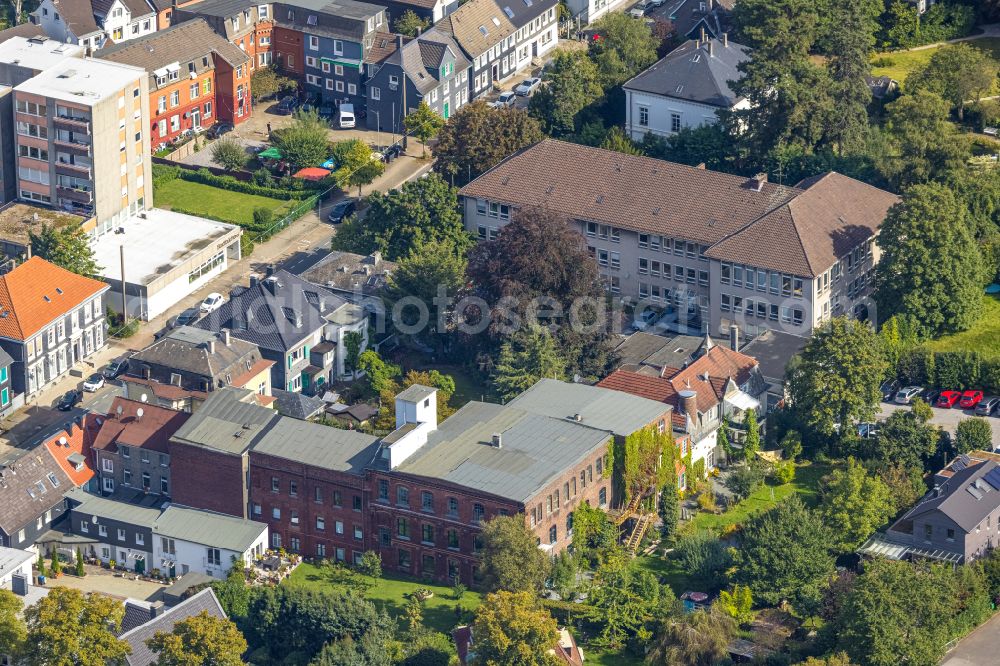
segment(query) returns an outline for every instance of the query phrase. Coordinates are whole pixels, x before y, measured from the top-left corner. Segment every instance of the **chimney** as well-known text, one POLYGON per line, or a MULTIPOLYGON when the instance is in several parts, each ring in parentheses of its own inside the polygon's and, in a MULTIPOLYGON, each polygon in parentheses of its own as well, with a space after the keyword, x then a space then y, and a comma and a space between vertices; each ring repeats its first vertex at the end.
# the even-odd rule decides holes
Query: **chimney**
POLYGON ((255 275, 251 275, 250 277, 250 281, 249 283, 251 288, 258 286, 259 282, 259 278, 255 275))
POLYGON ((221 332, 221 336, 223 344, 227 347, 229 347, 231 343, 231 334, 229 328, 223 328, 221 332))
POLYGON ((579 413, 575 413, 572 418, 573 421, 578 422, 582 422, 582 415, 579 413))
POLYGON ((723 32, 722 34, 723 42, 723 46, 724 48, 728 48, 728 32, 723 32))
POLYGON ((491 439, 491 446, 498 449, 502 448, 502 433, 493 433, 491 439))
POLYGON ((215 355, 215 341, 214 339, 209 341, 207 346, 209 354, 215 355))
POLYGON ((398 49, 402 49, 404 44, 404 37, 402 34, 398 34, 397 37, 397 47, 398 49))
POLYGON ((761 172, 747 180, 747 186, 755 192, 759 192, 763 189, 763 185, 768 181, 768 177, 766 172, 761 172))
POLYGON ((700 29, 700 36, 699 41, 701 42, 705 42, 706 40, 706 32, 704 27, 703 25, 700 29))
POLYGON ((266 268, 266 277, 270 277, 273 276, 274 272, 274 268, 273 264, 269 264, 266 268))
POLYGON ((679 394, 681 405, 682 413, 690 417, 693 421, 697 421, 697 393, 692 390, 682 390, 679 394))
POLYGON ((707 43, 708 49, 708 53, 709 57, 714 57, 714 47, 713 40, 708 40, 707 43))
POLYGON ((706 6, 709 12, 713 11, 714 9, 714 0, 707 0, 706 6))
POLYGON ((149 612, 151 620, 156 618, 163 614, 164 610, 164 603, 160 601, 150 603, 149 612))
POLYGON ((734 351, 740 351, 739 330, 738 326, 735 324, 731 324, 729 331, 730 343, 730 348, 734 351))

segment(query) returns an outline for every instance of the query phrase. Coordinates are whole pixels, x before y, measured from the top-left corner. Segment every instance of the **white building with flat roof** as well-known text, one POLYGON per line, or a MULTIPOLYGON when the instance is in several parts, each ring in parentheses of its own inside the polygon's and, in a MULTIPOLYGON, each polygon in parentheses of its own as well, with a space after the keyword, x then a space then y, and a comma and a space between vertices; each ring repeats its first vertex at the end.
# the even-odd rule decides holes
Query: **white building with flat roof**
POLYGON ((115 311, 122 312, 122 261, 124 257, 124 278, 128 315, 146 320, 153 319, 227 269, 230 263, 240 259, 240 226, 155 208, 140 213, 129 220, 114 233, 101 235, 92 240, 96 261, 102 270, 102 278, 112 286, 106 301, 115 311))

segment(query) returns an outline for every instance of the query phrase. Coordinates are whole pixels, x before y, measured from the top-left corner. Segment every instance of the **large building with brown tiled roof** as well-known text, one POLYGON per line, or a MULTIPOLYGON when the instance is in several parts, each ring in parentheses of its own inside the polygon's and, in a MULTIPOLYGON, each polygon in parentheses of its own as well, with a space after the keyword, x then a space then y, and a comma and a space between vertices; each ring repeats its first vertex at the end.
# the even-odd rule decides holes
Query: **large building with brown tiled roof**
POLYGON ((867 302, 879 253, 874 239, 889 208, 899 200, 897 196, 835 172, 823 174, 791 186, 767 182, 766 175, 749 178, 659 160, 547 139, 513 155, 461 189, 466 228, 483 240, 492 239, 519 207, 541 206, 564 217, 583 234, 610 293, 665 311, 662 327, 679 332, 726 334, 734 323, 750 337, 772 328, 803 337, 834 315, 868 316, 867 302))
POLYGON ((4 275, 0 276, 0 346, 14 361, 11 368, 11 387, 14 393, 29 399, 57 379, 64 376, 79 363, 90 357, 107 344, 103 295, 110 287, 101 281, 78 275, 37 257, 33 257, 4 275))

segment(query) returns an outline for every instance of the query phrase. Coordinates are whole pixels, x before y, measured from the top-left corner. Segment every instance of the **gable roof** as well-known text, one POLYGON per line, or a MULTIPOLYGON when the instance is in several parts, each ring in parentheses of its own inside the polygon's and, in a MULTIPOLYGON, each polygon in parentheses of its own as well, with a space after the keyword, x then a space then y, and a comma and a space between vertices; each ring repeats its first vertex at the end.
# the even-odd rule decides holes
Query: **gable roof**
POLYGON ((246 551, 267 529, 267 524, 225 514, 171 504, 158 516, 153 527, 154 536, 164 536, 210 547, 224 549, 240 553, 246 551))
POLYGON ((472 58, 476 58, 518 30, 494 0, 470 0, 453 12, 440 20, 433 28, 453 36, 463 50, 472 58))
POLYGON ((206 330, 219 331, 223 328, 230 328, 232 336, 256 344, 261 348, 284 353, 297 346, 306 337, 321 329, 326 322, 325 317, 347 303, 345 299, 326 288, 306 281, 284 270, 279 270, 263 280, 251 279, 250 287, 237 287, 230 292, 230 298, 217 310, 197 321, 193 326, 206 330))
POLYGON ((130 362, 146 363, 196 375, 222 379, 225 374, 236 375, 243 374, 261 358, 256 344, 230 336, 229 345, 225 344, 223 336, 213 331, 187 326, 182 326, 171 330, 165 335, 131 357, 130 362))
POLYGON ((1000 466, 996 460, 975 461, 962 469, 958 470, 937 489, 930 492, 919 502, 898 520, 897 523, 912 523, 913 519, 934 510, 939 511, 967 532, 971 531, 1000 506, 1000 490, 984 478, 989 475, 1000 484, 1000 478, 990 474, 1000 466), (976 494, 969 491, 970 486, 975 490, 976 494))
POLYGON ((899 200, 895 195, 837 173, 827 173, 789 187, 654 159, 549 139, 545 139, 509 157, 462 188, 459 194, 520 206, 543 206, 572 220, 608 224, 633 231, 679 238, 710 246, 705 256, 812 278, 826 270, 851 249, 875 233, 889 208, 899 200))
POLYGON ((108 416, 103 419, 94 441, 93 449, 117 452, 120 445, 163 453, 169 453, 169 439, 192 414, 176 411, 150 404, 117 396, 112 403, 108 416), (142 416, 137 415, 141 408, 142 416), (120 415, 118 409, 122 410, 120 415))
POLYGON ((78 275, 38 257, 34 256, 0 278, 0 336, 21 341, 26 340, 61 316, 66 314, 88 299, 109 289, 107 284, 98 280, 78 275))
POLYGON ((291 392, 278 389, 272 389, 272 396, 276 399, 274 407, 282 415, 301 420, 307 420, 321 413, 325 408, 325 403, 318 397, 305 395, 300 392, 291 392))
POLYGON ((73 482, 45 445, 39 445, 0 468, 0 507, 4 507, 0 514, 0 527, 6 534, 11 535, 49 510, 63 503, 63 494, 74 487, 73 482))
POLYGON ((54 9, 77 38, 84 38, 96 33, 101 33, 102 29, 98 26, 90 0, 50 0, 54 9))
POLYGON ((751 264, 761 268, 786 272, 811 278, 821 274, 855 247, 876 234, 889 209, 900 200, 898 196, 838 173, 829 172, 798 184, 804 191, 750 225, 715 245, 706 252, 708 257, 751 264))
MULTIPOLYGON (((95 57, 120 63, 142 67, 150 73, 151 88, 155 89, 155 71, 173 63, 193 63, 198 74, 214 67, 213 54, 217 55, 234 68, 249 61, 249 55, 214 31, 204 18, 195 18, 143 37, 107 47, 97 52, 95 57), (209 63, 206 67, 201 60, 209 55, 209 63)), ((186 65, 183 70, 187 72, 186 65)))
POLYGON ((695 102, 721 108, 731 108, 742 99, 733 92, 729 84, 743 76, 737 67, 750 58, 751 49, 730 41, 712 39, 700 44, 694 40, 686 42, 654 64, 622 85, 626 89, 695 102))
MULTIPOLYGON (((153 8, 144 0, 120 0, 123 5, 129 12, 133 20, 142 17, 155 13, 153 8)), ((105 17, 117 0, 90 0, 94 13, 105 17)))
POLYGON ((119 638, 127 642, 131 647, 131 654, 125 657, 129 666, 150 666, 156 663, 157 657, 145 643, 159 632, 170 633, 178 622, 204 613, 220 619, 228 619, 212 588, 206 588, 175 606, 166 610, 159 616, 122 634, 119 638))
POLYGON ((94 415, 89 413, 84 416, 82 425, 74 422, 68 430, 62 430, 45 441, 44 445, 59 466, 70 480, 74 486, 82 486, 95 476, 94 471, 88 464, 93 443, 97 434, 100 419, 94 415))
POLYGON ((30 22, 26 22, 0 31, 0 43, 14 37, 32 38, 33 37, 45 37, 45 33, 43 29, 40 25, 30 22))

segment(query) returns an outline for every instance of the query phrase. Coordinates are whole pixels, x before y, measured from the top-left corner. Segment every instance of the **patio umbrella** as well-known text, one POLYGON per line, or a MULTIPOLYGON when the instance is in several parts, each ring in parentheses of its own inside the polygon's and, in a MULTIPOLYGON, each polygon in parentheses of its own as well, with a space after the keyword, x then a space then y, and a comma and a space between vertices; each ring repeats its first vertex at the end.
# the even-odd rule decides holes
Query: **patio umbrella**
POLYGON ((329 170, 316 167, 306 167, 293 174, 293 177, 314 181, 318 181, 323 179, 331 173, 329 170))
POLYGON ((282 152, 277 148, 272 146, 263 151, 258 154, 259 157, 270 159, 281 159, 283 156, 282 152))

